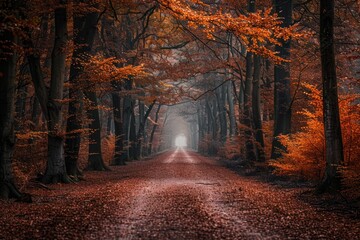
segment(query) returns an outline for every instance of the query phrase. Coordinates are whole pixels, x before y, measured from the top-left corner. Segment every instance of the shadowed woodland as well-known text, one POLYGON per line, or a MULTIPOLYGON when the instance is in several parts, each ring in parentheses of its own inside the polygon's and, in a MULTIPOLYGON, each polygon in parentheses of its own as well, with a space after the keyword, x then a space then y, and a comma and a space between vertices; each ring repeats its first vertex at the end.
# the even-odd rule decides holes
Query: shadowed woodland
MULTIPOLYGON (((349 223, 349 235, 359 228, 358 213, 360 205, 360 101, 360 2, 352 0, 239 0, 53 0, 49 1, 29 0, 2 0, 0 14, 0 196, 4 201, 0 203, 1 226, 6 222, 7 229, 20 220, 7 221, 6 216, 31 216, 32 205, 49 201, 55 209, 60 209, 61 202, 80 206, 89 200, 98 210, 107 204, 114 208, 125 205, 130 198, 130 192, 139 192, 139 206, 129 214, 116 217, 131 220, 133 215, 148 210, 140 204, 150 204, 153 199, 141 191, 143 184, 150 188, 170 189, 177 184, 189 187, 189 196, 179 196, 174 203, 165 197, 164 206, 170 205, 193 195, 217 199, 217 195, 205 187, 214 185, 224 190, 229 188, 215 185, 224 178, 237 184, 238 180, 232 171, 218 170, 224 175, 219 175, 214 168, 224 165, 241 176, 240 186, 244 182, 243 191, 256 198, 252 188, 263 189, 265 196, 281 195, 281 189, 269 190, 262 184, 278 184, 295 188, 294 196, 311 205, 320 200, 336 223, 341 222, 333 213, 332 204, 341 205, 341 215, 350 210, 357 220, 349 223), (114 196, 102 189, 115 183, 113 190, 124 204, 105 203, 98 195, 102 194, 109 199, 114 196), (204 164, 203 170, 185 165, 183 174, 177 165, 186 164, 204 164), (152 179, 162 175, 166 181, 146 183, 139 179, 152 179), (23 215, 15 209, 27 209, 23 215), (195 182, 185 182, 185 178, 195 182)), ((225 239, 250 238, 249 235, 229 235, 216 231, 209 237, 206 231, 198 235, 181 235, 186 239, 225 239)), ((131 235, 138 239, 178 239, 177 231, 162 235, 131 235)), ((36 238, 45 237, 71 239, 76 236, 49 235, 51 228, 43 233, 27 233, 36 238)), ((284 230, 283 235, 258 235, 272 239, 292 237, 309 238, 313 235, 292 235, 284 230)), ((91 230, 79 228, 83 239, 97 239, 98 235, 85 235, 91 230)), ((0 232, 10 239, 17 234, 5 229, 0 232)), ((51 212, 51 205, 43 208, 36 205, 37 212, 51 212)), ((225 205, 209 205, 210 212, 220 208, 229 209, 225 205)), ((103 222, 102 217, 90 215, 94 221, 103 222)), ((197 218, 206 220, 202 214, 190 212, 197 218)), ((113 234, 105 239, 129 236, 113 234)), ((229 227, 229 232, 244 231, 229 227)), ((93 231, 101 232, 99 225, 93 231)), ((234 187, 228 192, 234 195, 234 187)), ((103 214, 115 214, 106 210, 103 214)), ((235 216, 237 211, 228 211, 235 216)), ((258 209, 268 207, 257 205, 258 209)))

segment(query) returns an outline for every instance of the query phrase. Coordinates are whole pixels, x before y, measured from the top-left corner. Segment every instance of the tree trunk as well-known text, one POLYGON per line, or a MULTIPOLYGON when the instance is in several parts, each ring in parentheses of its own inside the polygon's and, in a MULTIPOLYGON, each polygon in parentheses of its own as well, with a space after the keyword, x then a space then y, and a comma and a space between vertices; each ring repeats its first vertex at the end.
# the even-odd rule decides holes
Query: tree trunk
POLYGON ((140 116, 143 116, 142 119, 139 119, 139 128, 138 133, 136 139, 137 139, 136 144, 135 155, 135 159, 137 159, 137 160, 141 158, 141 149, 142 141, 144 136, 145 128, 146 121, 151 112, 156 101, 153 101, 149 106, 145 114, 141 113, 140 116))
MULTIPOLYGON (((280 65, 275 65, 274 72, 274 121, 274 135, 272 145, 272 149, 271 158, 276 159, 282 156, 281 152, 286 150, 285 146, 282 145, 278 138, 279 135, 285 135, 291 133, 291 114, 290 73, 290 62, 285 62, 280 65)), ((292 22, 292 0, 276 0, 274 1, 276 12, 281 19, 283 19, 282 27, 287 27, 291 26, 292 22)), ((281 40, 282 46, 276 46, 275 51, 279 52, 279 56, 284 59, 289 60, 290 58, 290 54, 291 40, 285 41, 281 40)))
POLYGON ((152 153, 152 149, 154 136, 156 129, 158 125, 157 122, 158 124, 159 117, 159 113, 162 105, 160 104, 159 103, 157 110, 156 109, 155 120, 155 124, 153 126, 150 136, 148 151, 148 155, 151 155, 152 153))
POLYGON ((229 107, 229 118, 230 126, 229 133, 230 131, 230 136, 234 136, 236 131, 236 121, 234 108, 234 104, 232 90, 231 82, 228 82, 227 87, 227 100, 229 107))
MULTIPOLYGON (((272 86, 271 81, 271 76, 270 78, 271 73, 270 72, 272 68, 271 69, 271 64, 269 59, 266 59, 265 62, 265 75, 263 80, 264 86, 265 91, 271 91, 272 86)), ((273 120, 273 117, 271 113, 271 103, 268 101, 264 101, 263 106, 263 121, 266 121, 273 120)))
POLYGON ((226 110, 225 106, 226 94, 226 86, 224 83, 221 87, 216 90, 216 95, 218 110, 219 119, 220 123, 220 140, 223 145, 226 141, 227 133, 227 125, 226 110))
MULTIPOLYGON (((145 113, 145 106, 143 102, 139 100, 138 101, 138 117, 136 122, 137 132, 135 146, 134 153, 135 151, 134 158, 136 160, 137 160, 141 159, 142 155, 142 146, 141 146, 144 139, 143 140, 144 136, 143 134, 140 140, 140 130, 141 126, 145 113)), ((145 131, 145 127, 144 125, 144 129, 145 131)))
POLYGON ((256 143, 255 148, 256 146, 257 159, 258 161, 263 162, 265 161, 264 146, 264 141, 263 134, 261 117, 260 96, 260 70, 261 68, 260 63, 261 57, 255 54, 254 59, 254 68, 253 83, 252 102, 253 118, 255 137, 256 143))
POLYGON ((204 118, 205 118, 202 113, 202 107, 200 102, 197 108, 197 119, 199 132, 198 130, 198 152, 203 153, 202 145, 201 142, 203 139, 205 134, 205 130, 203 124, 204 118))
POLYGON ((92 170, 99 171, 110 170, 105 164, 103 160, 102 153, 101 129, 100 114, 98 106, 98 100, 95 92, 85 92, 86 96, 90 100, 91 104, 90 108, 87 113, 91 121, 89 125, 90 132, 89 137, 89 151, 88 164, 85 170, 92 170))
MULTIPOLYGON (((244 131, 245 145, 246 157, 246 161, 252 162, 256 160, 256 157, 254 149, 253 138, 252 124, 251 113, 252 104, 251 102, 252 98, 251 96, 252 92, 253 62, 253 54, 249 50, 246 54, 246 74, 245 79, 244 102, 244 109, 242 122, 244 125, 245 130, 244 131)), ((255 0, 248 0, 248 12, 251 13, 255 12, 255 0)))
MULTIPOLYGON (((91 12, 84 15, 81 14, 73 17, 74 32, 74 42, 75 46, 72 57, 72 61, 70 69, 70 73, 69 82, 70 86, 69 93, 69 99, 71 99, 68 109, 67 130, 66 128, 67 134, 65 149, 65 158, 67 173, 71 176, 76 179, 81 176, 81 172, 78 167, 78 159, 80 147, 81 137, 80 129, 82 128, 80 113, 81 99, 82 93, 78 86, 78 77, 83 71, 83 67, 80 61, 87 61, 92 48, 96 32, 97 21, 99 16, 98 13, 91 12)), ((78 3, 85 1, 76 1, 78 3)))
POLYGON ((39 121, 41 113, 41 110, 39 102, 36 96, 34 96, 32 103, 32 108, 31 119, 33 127, 33 130, 37 129, 38 125, 39 125, 39 121))
POLYGON ((246 78, 245 82, 244 101, 244 110, 242 122, 244 125, 245 150, 246 152, 246 161, 251 162, 255 161, 256 157, 254 149, 253 138, 251 115, 251 109, 252 105, 251 100, 252 87, 253 65, 253 54, 249 51, 246 56, 246 78))
MULTIPOLYGON (((12 166, 11 166, 13 155, 15 142, 14 123, 16 88, 16 68, 18 55, 15 50, 16 38, 13 33, 7 30, 2 30, 0 33, 0 40, 3 44, 0 45, 0 119, 0 199, 7 199, 13 197, 18 198, 22 196, 15 186, 12 174, 12 166), (8 43, 5 46, 4 42, 8 43)), ((0 18, 2 23, 4 19, 0 18)))
POLYGON ((339 171, 339 167, 344 163, 342 136, 339 112, 337 86, 336 65, 335 61, 334 40, 334 0, 320 0, 320 40, 321 60, 322 70, 323 92, 323 104, 324 126, 324 131, 326 147, 326 165, 325 174, 321 183, 318 189, 319 192, 323 192, 331 190, 339 190, 341 187, 341 180, 339 171))
POLYGON ((132 116, 133 106, 133 101, 131 98, 131 96, 125 96, 123 103, 123 107, 124 131, 126 152, 125 155, 126 160, 130 160, 131 158, 130 150, 131 146, 131 142, 130 137, 132 116))
POLYGON ((135 160, 136 158, 136 122, 134 108, 135 103, 133 99, 132 102, 132 110, 130 119, 129 132, 129 140, 130 144, 129 149, 129 157, 131 160, 135 160))
POLYGON ((51 80, 47 105, 48 121, 48 158, 46 170, 43 179, 44 183, 69 182, 68 176, 66 172, 65 162, 63 153, 64 149, 64 139, 62 131, 62 105, 61 101, 63 98, 63 93, 65 74, 66 55, 67 43, 67 16, 66 1, 59 0, 59 7, 55 9, 55 38, 54 47, 52 53, 51 76, 51 80))
POLYGON ((124 142, 124 141, 123 120, 121 112, 121 100, 119 95, 120 94, 116 92, 112 94, 113 110, 114 121, 115 135, 115 153, 114 158, 112 162, 112 164, 117 165, 125 165, 124 142))
MULTIPOLYGON (((15 106, 16 117, 15 126, 16 131, 17 131, 21 130, 24 126, 24 122, 26 115, 26 101, 28 93, 28 86, 24 77, 20 77, 17 84, 18 85, 17 90, 17 98, 15 106)), ((20 72, 20 76, 24 76, 27 75, 27 66, 21 66, 21 68, 26 69, 21 71, 20 72)))

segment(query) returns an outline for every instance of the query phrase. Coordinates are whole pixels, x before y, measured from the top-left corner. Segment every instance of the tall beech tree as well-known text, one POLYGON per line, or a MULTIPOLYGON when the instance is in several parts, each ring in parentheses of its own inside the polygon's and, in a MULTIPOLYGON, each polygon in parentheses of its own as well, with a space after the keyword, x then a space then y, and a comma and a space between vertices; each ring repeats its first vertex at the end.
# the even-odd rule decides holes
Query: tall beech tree
POLYGON ((329 190, 338 190, 341 186, 339 168, 344 162, 342 137, 338 102, 337 81, 334 44, 334 0, 320 0, 320 41, 321 61, 322 71, 323 93, 323 109, 324 127, 326 158, 326 165, 324 178, 318 189, 319 192, 323 192, 329 190))
POLYGON ((263 134, 262 125, 260 99, 260 85, 261 57, 258 55, 254 55, 254 69, 252 87, 253 87, 252 92, 252 106, 253 122, 254 132, 256 143, 255 147, 258 161, 263 162, 265 161, 264 143, 264 139, 263 134))
POLYGON ((67 0, 59 0, 55 9, 54 15, 55 21, 55 38, 51 58, 51 79, 47 104, 48 122, 48 158, 47 165, 43 181, 47 183, 54 182, 70 182, 66 171, 64 156, 64 134, 62 128, 62 105, 64 86, 65 74, 66 53, 68 41, 68 35, 67 4, 67 0))
POLYGON ((101 122, 99 108, 98 99, 97 95, 95 91, 85 91, 84 93, 90 102, 90 106, 87 112, 88 116, 90 119, 89 130, 90 131, 89 138, 89 149, 88 164, 86 168, 88 170, 94 170, 99 171, 110 170, 105 164, 103 159, 101 142, 101 122))
MULTIPOLYGON (((274 68, 274 137, 272 143, 271 159, 275 159, 281 157, 281 151, 286 150, 277 137, 282 134, 285 135, 291 133, 291 104, 290 81, 290 63, 286 61, 280 64, 276 64, 274 68)), ((277 14, 282 21, 281 26, 286 28, 292 26, 292 11, 293 5, 292 0, 274 0, 274 4, 275 10, 277 14)), ((280 39, 281 46, 275 46, 275 51, 279 53, 279 57, 280 57, 286 60, 290 60, 291 39, 286 40, 280 39)))
MULTIPOLYGON (((72 56, 72 61, 70 69, 69 82, 70 86, 69 93, 69 98, 70 100, 68 110, 67 129, 66 127, 67 135, 65 149, 65 158, 67 173, 75 179, 81 174, 81 173, 78 167, 78 161, 81 138, 81 133, 82 123, 80 117, 80 111, 82 92, 79 86, 80 80, 79 78, 83 71, 82 61, 88 61, 89 59, 97 30, 99 14, 98 12, 91 11, 86 13, 78 13, 73 17, 74 37, 74 43, 75 45, 72 56)), ((83 1, 75 1, 74 3, 78 5, 85 2, 83 1)))
POLYGON ((153 151, 153 144, 155 132, 158 126, 159 116, 160 110, 162 106, 163 105, 159 104, 155 113, 155 121, 152 128, 149 141, 147 152, 148 155, 151 155, 153 151))
POLYGON ((146 122, 156 102, 156 100, 155 100, 151 103, 150 103, 145 113, 139 115, 142 117, 139 120, 139 127, 138 132, 136 137, 135 154, 135 159, 139 159, 141 158, 142 148, 142 144, 145 133, 145 128, 146 122))
MULTIPOLYGON (((244 104, 243 108, 244 110, 242 122, 245 126, 244 133, 245 139, 246 160, 250 162, 255 161, 256 159, 255 151, 253 142, 252 111, 252 87, 254 68, 254 54, 248 50, 246 54, 246 75, 245 79, 244 100, 244 104)), ((248 12, 251 13, 255 12, 256 7, 255 0, 249 0, 248 5, 248 12)))
MULTIPOLYGON (((64 134, 62 128, 62 105, 64 86, 65 74, 66 53, 68 41, 67 1, 58 0, 54 10, 55 28, 54 34, 55 34, 53 49, 51 55, 51 73, 50 86, 49 91, 46 87, 40 62, 40 57, 38 52, 32 51, 29 52, 27 58, 35 90, 36 96, 39 102, 46 120, 48 129, 48 152, 46 170, 42 180, 44 183, 71 182, 67 174, 64 157, 64 134)), ((34 47, 29 33, 24 42, 24 47, 30 49, 34 47)))
MULTIPOLYGON (((38 52, 32 51, 29 52, 27 57, 36 95, 41 107, 47 123, 48 139, 47 164, 45 174, 41 180, 46 183, 65 182, 71 182, 66 172, 66 169, 64 157, 64 133, 62 129, 62 114, 63 96, 65 75, 66 53, 68 41, 67 1, 63 1, 59 0, 55 6, 54 14, 55 24, 54 34, 55 34, 53 49, 51 55, 51 77, 49 91, 46 87, 40 62, 40 57, 38 52)), ((33 44, 31 40, 31 36, 29 33, 24 42, 24 46, 29 49, 33 48, 33 44)))
POLYGON ((14 15, 18 14, 18 3, 12 3, 12 1, 5 1, 0 5, 3 11, 0 15, 0 21, 3 27, 0 31, 0 110, 1 108, 0 115, 0 198, 5 199, 13 197, 19 198, 21 194, 16 187, 14 183, 12 171, 12 161, 15 143, 14 122, 15 109, 16 89, 17 84, 16 81, 16 77, 18 54, 16 50, 16 44, 18 44, 18 38, 13 31, 16 27, 15 23, 6 18, 5 13, 9 12, 14 15))

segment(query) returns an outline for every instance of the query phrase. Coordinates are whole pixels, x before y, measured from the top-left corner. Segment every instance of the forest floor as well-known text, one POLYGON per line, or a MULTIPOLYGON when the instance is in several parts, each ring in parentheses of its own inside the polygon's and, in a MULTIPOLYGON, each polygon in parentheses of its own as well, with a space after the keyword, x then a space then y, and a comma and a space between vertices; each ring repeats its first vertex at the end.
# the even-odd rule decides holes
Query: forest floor
POLYGON ((50 185, 50 189, 40 188, 36 185, 26 190, 33 195, 33 203, 0 202, 0 239, 155 239, 310 239, 360 239, 360 219, 342 211, 338 212, 304 200, 303 196, 309 189, 287 187, 271 184, 252 177, 242 177, 224 166, 219 161, 202 156, 194 152, 179 149, 157 155, 151 159, 129 163, 127 166, 115 167, 109 172, 86 172, 85 180, 77 184, 62 184, 50 185))

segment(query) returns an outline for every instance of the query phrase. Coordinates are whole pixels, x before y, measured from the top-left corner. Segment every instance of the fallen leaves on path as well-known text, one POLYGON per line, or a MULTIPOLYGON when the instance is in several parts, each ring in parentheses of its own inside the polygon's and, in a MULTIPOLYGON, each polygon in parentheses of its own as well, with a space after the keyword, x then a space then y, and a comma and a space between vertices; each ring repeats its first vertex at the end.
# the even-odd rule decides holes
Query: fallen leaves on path
POLYGON ((194 153, 181 150, 175 153, 169 152, 159 155, 151 160, 134 162, 122 167, 113 167, 111 172, 86 172, 86 180, 76 184, 60 184, 51 186, 52 190, 34 187, 27 190, 33 195, 34 203, 0 202, 0 235, 2 239, 360 239, 360 221, 337 212, 332 212, 304 201, 299 196, 304 189, 292 188, 283 188, 251 178, 240 176, 211 159, 194 153))

